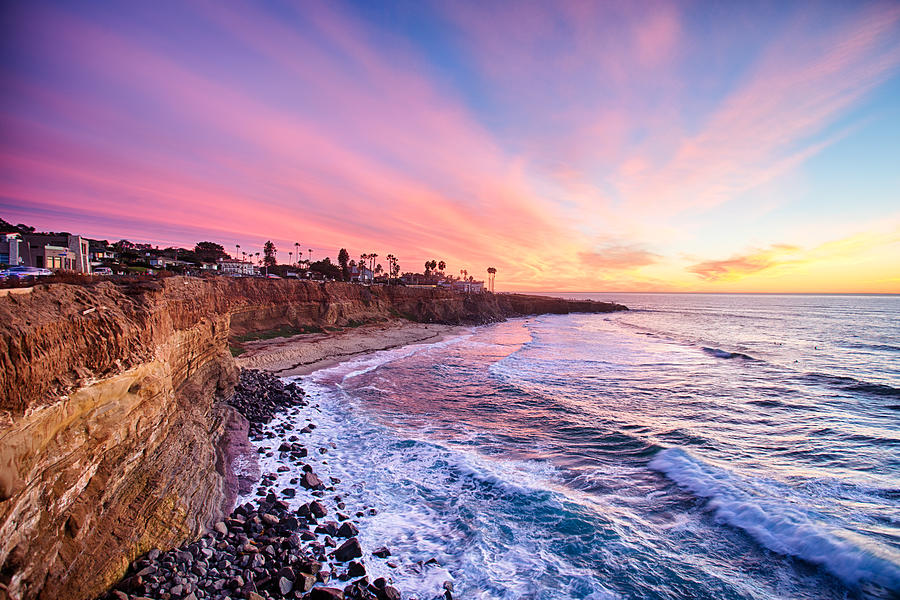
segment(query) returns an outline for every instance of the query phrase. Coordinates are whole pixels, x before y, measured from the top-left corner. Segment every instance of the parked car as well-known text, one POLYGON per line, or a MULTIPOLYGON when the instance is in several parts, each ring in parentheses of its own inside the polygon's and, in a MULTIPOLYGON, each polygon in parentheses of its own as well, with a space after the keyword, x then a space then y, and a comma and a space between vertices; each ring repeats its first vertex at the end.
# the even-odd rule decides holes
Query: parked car
POLYGON ((0 276, 7 278, 14 277, 22 279, 22 278, 46 276, 53 275, 52 271, 48 269, 42 268, 23 266, 14 266, 4 271, 0 272, 0 276))
POLYGON ((269 274, 264 277, 271 279, 281 279, 283 278, 279 276, 274 274, 269 274))
POLYGON ((92 270, 93 274, 101 276, 113 275, 113 270, 109 267, 98 267, 93 269, 92 270))

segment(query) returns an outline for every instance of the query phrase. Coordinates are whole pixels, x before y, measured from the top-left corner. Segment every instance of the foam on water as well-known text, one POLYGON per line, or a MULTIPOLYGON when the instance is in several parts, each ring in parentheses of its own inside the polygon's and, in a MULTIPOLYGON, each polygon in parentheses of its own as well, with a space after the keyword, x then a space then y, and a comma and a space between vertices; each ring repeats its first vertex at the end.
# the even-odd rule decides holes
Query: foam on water
POLYGON ((471 337, 472 333, 468 332, 449 337, 437 342, 406 345, 388 350, 380 351, 341 363, 332 367, 315 371, 310 377, 315 381, 319 381, 336 373, 342 373, 344 380, 360 376, 370 372, 388 363, 406 358, 418 353, 445 347, 459 343, 471 337))
POLYGON ((707 347, 702 347, 703 352, 715 357, 726 359, 738 358, 748 360, 755 360, 754 358, 746 354, 738 352, 731 352, 717 348, 707 347))
POLYGON ((759 494, 766 488, 765 482, 746 482, 730 471, 699 459, 682 449, 676 447, 660 451, 649 464, 650 468, 663 473, 680 486, 709 501, 707 505, 714 513, 717 519, 745 531, 766 548, 779 553, 798 557, 810 562, 822 565, 848 584, 855 585, 864 580, 874 582, 890 590, 900 591, 900 553, 827 522, 800 503, 790 504, 783 490, 768 497, 759 494))
MULTIPOLYGON (((465 449, 414 437, 398 436, 396 431, 379 425, 352 407, 338 385, 304 381, 303 386, 318 411, 312 418, 318 427, 300 437, 311 452, 305 460, 320 474, 341 479, 337 488, 348 507, 374 506, 378 514, 361 517, 359 539, 366 557, 378 546, 388 545, 399 568, 389 569, 384 561, 370 560, 366 562, 370 578, 387 577, 408 595, 424 599, 441 597, 443 581, 453 581, 458 597, 521 599, 525 598, 614 600, 617 596, 601 584, 590 570, 573 564, 555 550, 555 540, 537 538, 526 520, 518 523, 503 512, 522 509, 539 514, 567 514, 566 500, 547 490, 556 478, 554 466, 545 461, 494 460, 465 449), (329 448, 324 456, 312 450, 319 447, 329 448), (439 565, 422 565, 433 557, 439 565)), ((309 409, 301 409, 277 416, 267 429, 290 424, 284 438, 297 433, 306 422, 295 417, 309 409)), ((264 472, 275 472, 282 463, 276 455, 262 458, 264 472)), ((275 489, 286 487, 297 472, 278 473, 275 489)), ((287 501, 292 509, 309 500, 300 489, 296 497, 287 501)), ((359 370, 359 360, 343 369, 349 375, 359 370)), ((278 440, 268 440, 259 444, 277 448, 278 440)), ((390 357, 375 359, 382 364, 390 357)))

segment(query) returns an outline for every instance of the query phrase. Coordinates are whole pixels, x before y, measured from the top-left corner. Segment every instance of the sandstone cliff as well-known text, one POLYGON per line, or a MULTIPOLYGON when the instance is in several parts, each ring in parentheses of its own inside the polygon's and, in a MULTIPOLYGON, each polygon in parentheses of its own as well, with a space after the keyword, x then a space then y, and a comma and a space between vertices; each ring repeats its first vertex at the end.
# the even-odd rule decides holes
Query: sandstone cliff
POLYGON ((91 598, 119 578, 130 561, 153 547, 168 548, 197 535, 230 510, 234 495, 229 438, 245 436, 247 424, 237 412, 215 399, 230 395, 238 374, 226 345, 228 336, 284 326, 335 325, 401 317, 424 322, 483 323, 518 315, 551 312, 619 310, 621 306, 515 295, 462 295, 440 290, 272 280, 170 278, 165 280, 123 284, 104 282, 89 286, 39 285, 30 293, 0 297, 0 592, 15 598, 91 598))

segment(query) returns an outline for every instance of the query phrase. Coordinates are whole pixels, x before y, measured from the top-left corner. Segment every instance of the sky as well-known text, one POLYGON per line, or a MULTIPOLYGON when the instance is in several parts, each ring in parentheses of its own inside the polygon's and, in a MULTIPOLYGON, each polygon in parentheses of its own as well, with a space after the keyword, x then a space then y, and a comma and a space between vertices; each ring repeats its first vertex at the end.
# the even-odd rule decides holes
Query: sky
POLYGON ((0 9, 2 63, 0 111, 0 218, 54 231, 187 247, 203 239, 256 252, 271 238, 283 263, 296 246, 336 259, 338 249, 399 257, 402 270, 421 271, 427 259, 445 260, 449 270, 483 277, 488 266, 497 267, 497 290, 900 293, 900 2, 429 2, 7 2, 0 9))

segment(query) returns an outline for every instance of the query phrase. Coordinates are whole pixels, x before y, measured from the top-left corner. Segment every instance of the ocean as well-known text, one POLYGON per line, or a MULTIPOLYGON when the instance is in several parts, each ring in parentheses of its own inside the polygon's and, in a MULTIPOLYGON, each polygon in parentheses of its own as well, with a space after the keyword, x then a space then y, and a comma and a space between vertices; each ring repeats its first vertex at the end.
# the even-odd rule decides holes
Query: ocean
MULTIPOLYGON (((309 456, 314 467, 340 479, 344 502, 378 510, 362 519, 360 540, 369 550, 386 545, 393 553, 395 567, 369 560, 369 576, 389 575, 405 596, 426 600, 442 597, 444 581, 452 582, 455 599, 816 599, 900 597, 900 296, 559 294, 620 302, 633 310, 611 314, 547 315, 476 327, 438 343, 410 346, 368 355, 298 379, 317 406, 309 445, 329 449, 309 456)), ((272 424, 273 429, 291 418, 285 414, 272 424)))

